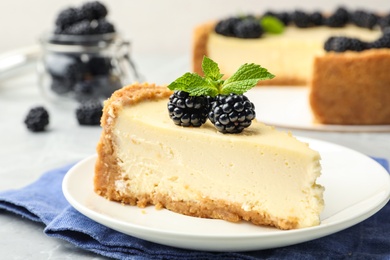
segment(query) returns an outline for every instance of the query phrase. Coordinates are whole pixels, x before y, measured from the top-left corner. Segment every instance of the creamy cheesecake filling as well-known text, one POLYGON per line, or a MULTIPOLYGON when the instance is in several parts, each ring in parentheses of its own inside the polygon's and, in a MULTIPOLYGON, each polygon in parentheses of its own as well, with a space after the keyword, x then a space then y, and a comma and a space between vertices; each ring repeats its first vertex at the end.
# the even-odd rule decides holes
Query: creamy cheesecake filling
POLYGON ((115 183, 117 191, 125 195, 129 193, 141 196, 147 194, 160 194, 169 196, 172 200, 196 202, 207 200, 221 200, 239 204, 244 211, 255 211, 267 213, 272 219, 298 219, 298 227, 307 227, 319 224, 319 215, 323 206, 322 196, 323 188, 315 183, 320 174, 319 154, 286 133, 279 132, 257 121, 240 135, 225 135, 217 132, 209 122, 200 128, 182 128, 173 124, 166 110, 167 100, 142 102, 132 106, 124 107, 116 118, 113 133, 119 167, 122 171, 121 176, 115 183))
POLYGON ((333 28, 322 26, 304 29, 291 26, 286 27, 284 33, 275 35, 271 34, 267 34, 258 39, 243 39, 223 36, 212 31, 209 36, 207 44, 207 50, 208 56, 219 64, 220 68, 227 76, 231 75, 236 71, 238 67, 244 63, 252 63, 260 64, 275 75, 290 78, 298 78, 306 81, 311 78, 312 72, 313 58, 325 53, 323 47, 326 40, 331 36, 341 36, 354 37, 366 41, 374 41, 382 35, 381 30, 371 30, 351 25, 340 28, 333 28))

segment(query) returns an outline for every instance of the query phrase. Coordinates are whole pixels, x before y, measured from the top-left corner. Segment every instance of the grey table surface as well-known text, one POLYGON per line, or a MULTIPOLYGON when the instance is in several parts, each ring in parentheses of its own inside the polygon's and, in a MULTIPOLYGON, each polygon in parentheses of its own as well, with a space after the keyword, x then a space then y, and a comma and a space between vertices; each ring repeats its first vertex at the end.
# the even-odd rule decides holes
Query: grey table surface
MULTIPOLYGON (((31 183, 48 170, 78 161, 94 153, 97 141, 101 131, 100 127, 78 126, 73 110, 68 107, 52 103, 43 97, 37 83, 37 76, 32 66, 0 80, 0 190, 17 189, 31 183), (47 107, 50 113, 51 120, 48 131, 36 134, 29 132, 24 125, 23 121, 29 109, 36 105, 43 105, 47 107)), ((67 242, 58 239, 47 237, 43 232, 43 225, 27 220, 8 212, 0 210, 0 249, 1 259, 105 259, 100 256, 77 248, 67 242)), ((390 132, 379 133, 371 132, 326 132, 290 129, 280 129, 290 131, 295 135, 303 136, 336 143, 351 148, 369 156, 381 157, 390 160, 390 132)), ((168 83, 189 69, 189 57, 157 56, 150 55, 143 57, 135 57, 136 63, 147 81, 159 83, 168 83)))

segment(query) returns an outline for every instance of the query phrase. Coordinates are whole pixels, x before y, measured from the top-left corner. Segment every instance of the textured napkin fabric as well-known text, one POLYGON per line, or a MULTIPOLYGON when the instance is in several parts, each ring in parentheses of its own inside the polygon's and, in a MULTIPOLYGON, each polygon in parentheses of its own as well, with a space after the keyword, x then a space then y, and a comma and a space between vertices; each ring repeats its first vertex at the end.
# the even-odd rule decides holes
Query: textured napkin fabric
MULTIPOLYGON (((64 175, 72 165, 69 165, 61 168, 52 170, 44 174, 35 182, 21 189, 0 192, 0 215, 3 209, 34 221, 45 223, 44 234, 65 240, 80 248, 94 252, 98 254, 116 259, 258 259, 343 259, 347 258, 356 259, 390 259, 390 203, 373 216, 359 224, 334 234, 315 240, 287 247, 257 251, 232 253, 228 252, 206 252, 180 249, 153 243, 120 233, 95 222, 81 214, 68 204, 62 193, 61 186, 64 175)), ((385 159, 374 158, 380 163, 388 170, 388 163, 385 159)))

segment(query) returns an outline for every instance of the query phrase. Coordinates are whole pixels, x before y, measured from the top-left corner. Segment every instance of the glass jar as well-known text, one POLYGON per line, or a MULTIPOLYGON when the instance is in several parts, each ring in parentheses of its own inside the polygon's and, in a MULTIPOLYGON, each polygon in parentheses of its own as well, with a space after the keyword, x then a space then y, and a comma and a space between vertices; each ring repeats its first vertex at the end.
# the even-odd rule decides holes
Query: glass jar
POLYGON ((53 101, 75 101, 82 102, 90 100, 103 100, 107 98, 116 90, 135 81, 140 81, 140 77, 130 56, 130 42, 123 39, 116 33, 93 35, 61 35, 49 34, 41 38, 42 56, 38 65, 38 73, 39 85, 44 96, 53 101))

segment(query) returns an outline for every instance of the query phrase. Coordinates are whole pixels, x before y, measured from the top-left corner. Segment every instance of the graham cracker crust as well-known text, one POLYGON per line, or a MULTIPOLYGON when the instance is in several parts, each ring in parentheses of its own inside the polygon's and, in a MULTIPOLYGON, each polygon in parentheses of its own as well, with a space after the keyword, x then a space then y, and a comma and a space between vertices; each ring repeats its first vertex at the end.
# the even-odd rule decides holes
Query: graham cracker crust
POLYGON ((373 49, 360 52, 331 53, 314 58, 313 77, 310 86, 310 91, 309 100, 312 111, 315 117, 316 122, 324 124, 359 125, 377 125, 390 124, 390 75, 389 71, 390 65, 390 49, 373 49))

